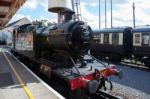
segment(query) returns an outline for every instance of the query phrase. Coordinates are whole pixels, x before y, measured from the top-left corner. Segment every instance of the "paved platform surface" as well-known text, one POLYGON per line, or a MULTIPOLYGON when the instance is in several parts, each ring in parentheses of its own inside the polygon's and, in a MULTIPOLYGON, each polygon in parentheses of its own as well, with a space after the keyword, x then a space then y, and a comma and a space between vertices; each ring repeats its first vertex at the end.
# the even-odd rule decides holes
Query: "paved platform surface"
POLYGON ((50 87, 34 74, 29 70, 14 57, 5 49, 3 49, 0 45, 0 99, 65 99, 50 87))

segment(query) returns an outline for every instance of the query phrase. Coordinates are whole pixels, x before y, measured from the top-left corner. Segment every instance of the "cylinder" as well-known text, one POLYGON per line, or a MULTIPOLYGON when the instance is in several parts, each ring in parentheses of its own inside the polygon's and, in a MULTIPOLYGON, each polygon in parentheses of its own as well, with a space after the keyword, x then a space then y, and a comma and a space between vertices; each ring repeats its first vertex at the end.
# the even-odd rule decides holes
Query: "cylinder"
POLYGON ((50 12, 59 13, 63 12, 66 8, 70 8, 71 4, 71 0, 49 0, 48 3, 48 9, 50 12))

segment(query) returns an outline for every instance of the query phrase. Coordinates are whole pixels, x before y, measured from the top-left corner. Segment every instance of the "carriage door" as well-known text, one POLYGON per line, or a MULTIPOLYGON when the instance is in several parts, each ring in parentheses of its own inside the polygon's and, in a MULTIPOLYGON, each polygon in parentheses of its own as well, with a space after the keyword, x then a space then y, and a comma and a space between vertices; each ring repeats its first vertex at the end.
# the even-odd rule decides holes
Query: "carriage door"
POLYGON ((149 48, 150 46, 150 32, 149 34, 149 48))
POLYGON ((107 33, 108 34, 104 34, 104 44, 109 44, 109 34, 107 33))
POLYGON ((133 36, 133 46, 141 46, 142 44, 142 34, 140 33, 134 33, 133 36))

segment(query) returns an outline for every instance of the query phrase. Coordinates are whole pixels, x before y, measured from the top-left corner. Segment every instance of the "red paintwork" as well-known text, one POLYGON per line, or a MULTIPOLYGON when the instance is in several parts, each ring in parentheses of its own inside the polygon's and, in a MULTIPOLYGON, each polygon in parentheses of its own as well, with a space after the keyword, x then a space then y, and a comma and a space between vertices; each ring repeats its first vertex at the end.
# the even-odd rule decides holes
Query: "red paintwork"
MULTIPOLYGON (((96 80, 95 76, 94 78, 94 71, 93 73, 86 75, 85 75, 81 77, 76 78, 71 80, 71 90, 73 91, 79 88, 86 88, 87 86, 87 84, 89 81, 96 80)), ((115 66, 113 66, 108 68, 107 68, 99 72, 100 74, 100 76, 107 77, 112 75, 116 75, 118 71, 117 70, 116 68, 115 70, 115 66)))

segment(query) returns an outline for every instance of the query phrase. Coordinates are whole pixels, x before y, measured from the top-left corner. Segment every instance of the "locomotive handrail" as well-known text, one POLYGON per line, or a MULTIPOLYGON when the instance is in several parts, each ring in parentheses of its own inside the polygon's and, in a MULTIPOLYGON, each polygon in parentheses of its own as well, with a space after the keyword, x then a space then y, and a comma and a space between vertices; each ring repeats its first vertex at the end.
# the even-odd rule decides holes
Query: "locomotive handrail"
POLYGON ((80 75, 80 72, 77 67, 72 57, 69 55, 69 57, 71 60, 75 68, 80 75))
POLYGON ((93 56, 89 54, 88 55, 90 56, 103 65, 105 65, 103 66, 107 68, 109 66, 106 65, 102 62, 97 59, 93 56))

